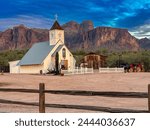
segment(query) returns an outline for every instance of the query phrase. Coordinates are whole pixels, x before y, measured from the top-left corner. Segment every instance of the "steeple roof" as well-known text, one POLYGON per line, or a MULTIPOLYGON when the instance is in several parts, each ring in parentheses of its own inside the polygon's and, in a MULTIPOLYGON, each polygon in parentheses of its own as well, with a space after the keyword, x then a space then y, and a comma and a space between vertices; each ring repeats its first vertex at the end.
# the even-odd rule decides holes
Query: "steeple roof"
POLYGON ((60 30, 64 30, 56 20, 50 30, 56 30, 54 29, 60 30))

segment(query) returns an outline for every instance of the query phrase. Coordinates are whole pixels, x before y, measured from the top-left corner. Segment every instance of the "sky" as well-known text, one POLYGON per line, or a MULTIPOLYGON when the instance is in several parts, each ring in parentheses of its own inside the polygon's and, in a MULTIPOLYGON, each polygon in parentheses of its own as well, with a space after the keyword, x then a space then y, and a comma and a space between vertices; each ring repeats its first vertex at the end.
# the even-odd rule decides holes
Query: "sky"
POLYGON ((118 28, 124 28, 128 29, 131 34, 138 38, 142 38, 146 37, 150 38, 150 0, 0 0, 0 31, 3 31, 7 29, 20 24, 24 24, 25 26, 37 28, 45 28, 49 29, 52 25, 55 19, 54 15, 58 14, 58 21, 62 24, 63 24, 70 21, 75 21, 79 23, 80 23, 85 20, 92 20, 94 24, 95 27, 102 26, 106 26, 118 28))

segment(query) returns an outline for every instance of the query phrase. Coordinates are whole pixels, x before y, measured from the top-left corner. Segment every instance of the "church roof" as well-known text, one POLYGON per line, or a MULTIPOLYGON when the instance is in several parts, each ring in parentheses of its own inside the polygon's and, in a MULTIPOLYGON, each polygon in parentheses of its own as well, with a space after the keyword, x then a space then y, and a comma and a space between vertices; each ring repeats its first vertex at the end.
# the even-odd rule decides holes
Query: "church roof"
POLYGON ((60 30, 64 30, 56 20, 50 30, 56 30, 54 29, 60 30))
POLYGON ((57 49, 56 49, 52 55, 54 57, 55 56, 57 52, 59 52, 64 45, 59 45, 57 49))
POLYGON ((50 47, 49 42, 48 40, 47 42, 45 42, 35 43, 31 48, 20 61, 20 62, 17 64, 21 66, 26 65, 35 65, 42 64, 44 60, 48 55, 54 47, 56 45, 51 45, 50 47))

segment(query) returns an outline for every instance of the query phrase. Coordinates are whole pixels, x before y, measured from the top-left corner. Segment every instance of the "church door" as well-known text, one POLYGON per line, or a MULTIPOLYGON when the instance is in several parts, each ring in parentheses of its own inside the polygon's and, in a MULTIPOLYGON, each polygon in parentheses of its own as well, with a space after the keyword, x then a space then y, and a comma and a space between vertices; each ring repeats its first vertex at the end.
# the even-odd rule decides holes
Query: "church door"
POLYGON ((66 70, 68 69, 68 60, 62 60, 61 63, 61 69, 66 70))

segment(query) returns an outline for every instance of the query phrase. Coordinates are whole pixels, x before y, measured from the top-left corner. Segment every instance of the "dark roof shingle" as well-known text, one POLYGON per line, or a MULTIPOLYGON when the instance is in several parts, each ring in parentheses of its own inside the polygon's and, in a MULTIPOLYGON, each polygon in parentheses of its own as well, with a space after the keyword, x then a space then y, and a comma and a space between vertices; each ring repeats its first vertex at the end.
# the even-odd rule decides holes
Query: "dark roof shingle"
POLYGON ((54 29, 60 30, 64 30, 56 20, 50 30, 56 30, 54 29))

